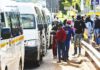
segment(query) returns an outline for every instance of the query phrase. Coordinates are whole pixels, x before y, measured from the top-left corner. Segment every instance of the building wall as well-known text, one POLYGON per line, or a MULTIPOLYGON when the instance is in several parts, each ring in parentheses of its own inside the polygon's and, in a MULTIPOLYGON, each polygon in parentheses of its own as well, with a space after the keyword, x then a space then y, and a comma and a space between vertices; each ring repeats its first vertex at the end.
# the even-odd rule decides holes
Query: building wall
POLYGON ((61 0, 46 0, 46 5, 48 9, 52 12, 54 12, 54 13, 59 11, 59 1, 61 0))

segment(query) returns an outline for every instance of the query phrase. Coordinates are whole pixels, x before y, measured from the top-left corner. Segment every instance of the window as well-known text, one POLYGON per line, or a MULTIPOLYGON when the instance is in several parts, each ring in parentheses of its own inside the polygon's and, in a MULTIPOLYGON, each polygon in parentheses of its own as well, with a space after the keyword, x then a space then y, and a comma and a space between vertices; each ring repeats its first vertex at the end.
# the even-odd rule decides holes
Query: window
POLYGON ((4 13, 1 13, 0 16, 0 25, 1 27, 5 27, 5 22, 4 13))
POLYGON ((35 16, 30 14, 23 14, 19 17, 21 17, 21 23, 23 28, 26 29, 35 29, 36 27, 35 16))
POLYGON ((11 12, 10 16, 11 15, 12 28, 16 28, 20 27, 20 21, 17 19, 19 18, 17 13, 15 12, 11 12))
POLYGON ((11 29, 12 36, 14 37, 22 34, 22 29, 20 25, 19 14, 16 12, 6 12, 7 23, 8 25, 11 29))

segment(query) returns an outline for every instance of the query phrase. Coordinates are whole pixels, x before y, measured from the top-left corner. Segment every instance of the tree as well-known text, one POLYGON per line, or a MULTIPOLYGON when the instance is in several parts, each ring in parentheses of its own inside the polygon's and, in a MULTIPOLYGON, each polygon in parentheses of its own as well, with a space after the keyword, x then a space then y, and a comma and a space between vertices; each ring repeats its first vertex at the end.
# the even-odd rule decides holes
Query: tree
POLYGON ((79 13, 81 11, 80 8, 80 1, 82 0, 60 0, 59 3, 59 7, 60 5, 59 9, 63 12, 65 12, 64 7, 71 7, 72 6, 76 8, 76 11, 77 9, 79 13))

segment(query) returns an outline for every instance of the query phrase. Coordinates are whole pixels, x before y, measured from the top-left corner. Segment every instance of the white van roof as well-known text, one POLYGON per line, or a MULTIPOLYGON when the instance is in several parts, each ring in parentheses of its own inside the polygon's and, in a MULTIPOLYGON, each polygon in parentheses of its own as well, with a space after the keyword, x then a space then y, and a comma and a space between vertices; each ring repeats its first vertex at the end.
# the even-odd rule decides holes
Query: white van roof
POLYGON ((8 1, 4 0, 0 0, 0 12, 9 11, 11 11, 11 8, 13 8, 17 7, 17 3, 15 1, 11 1, 7 0, 8 1))
POLYGON ((17 5, 21 14, 36 14, 34 7, 34 4, 32 3, 30 3, 18 2, 17 5))

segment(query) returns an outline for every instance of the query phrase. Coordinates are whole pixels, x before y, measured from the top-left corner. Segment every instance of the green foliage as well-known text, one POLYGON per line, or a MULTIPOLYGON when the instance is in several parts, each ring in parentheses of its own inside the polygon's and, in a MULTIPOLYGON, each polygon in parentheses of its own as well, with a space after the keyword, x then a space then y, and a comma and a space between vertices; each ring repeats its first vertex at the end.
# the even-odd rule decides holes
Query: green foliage
POLYGON ((77 3, 76 6, 76 10, 78 10, 78 12, 81 12, 80 7, 77 3))
POLYGON ((78 11, 78 12, 82 11, 80 9, 80 1, 82 0, 60 0, 59 3, 59 7, 60 5, 59 9, 64 13, 65 13, 64 7, 67 7, 76 6, 76 8, 78 11))

